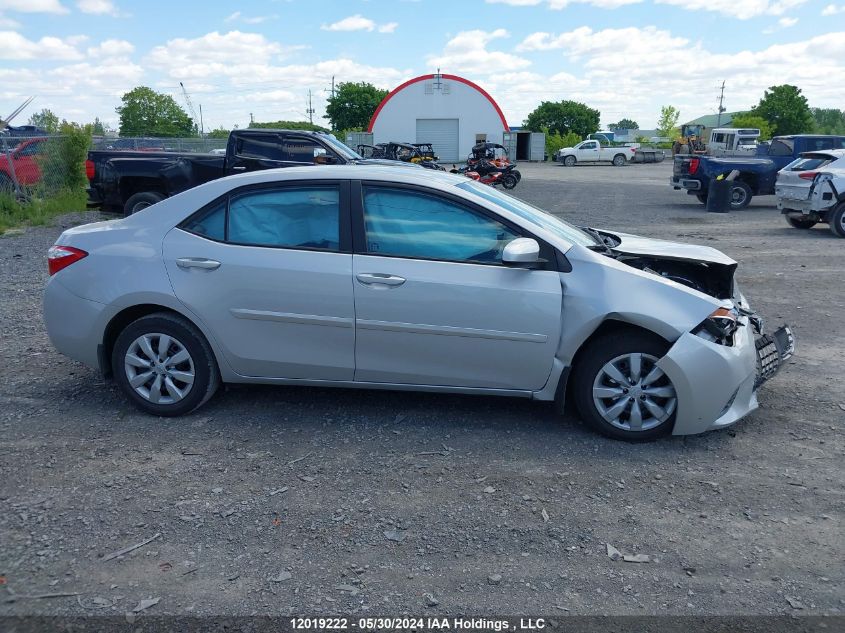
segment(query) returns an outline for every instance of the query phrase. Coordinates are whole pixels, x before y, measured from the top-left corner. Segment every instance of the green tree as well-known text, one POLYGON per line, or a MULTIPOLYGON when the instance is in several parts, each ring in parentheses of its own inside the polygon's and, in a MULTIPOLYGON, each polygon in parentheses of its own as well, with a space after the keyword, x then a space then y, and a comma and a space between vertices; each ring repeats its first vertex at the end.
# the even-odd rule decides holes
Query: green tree
POLYGON ((267 122, 251 122, 248 128, 265 128, 280 129, 301 130, 327 132, 330 131, 326 128, 306 121, 291 121, 279 120, 281 121, 267 122))
POLYGON ((41 111, 30 116, 28 124, 32 125, 44 130, 50 134, 56 134, 59 130, 60 125, 58 116, 50 110, 45 108, 41 110, 41 111))
POLYGON ((97 136, 101 136, 105 135, 105 128, 104 124, 96 116, 94 121, 91 125, 91 130, 93 135, 97 136))
POLYGON ((815 123, 815 132, 820 134, 845 135, 845 111, 840 110, 833 108, 811 108, 811 112, 815 123))
POLYGON ((366 82, 353 83, 349 82, 339 83, 334 95, 329 98, 326 108, 326 117, 330 122, 333 130, 346 130, 352 128, 367 128, 370 119, 381 101, 387 95, 387 91, 378 88, 366 82))
POLYGON ((680 117, 680 111, 673 106, 661 106, 661 113, 657 125, 657 135, 662 137, 675 138, 679 134, 677 125, 680 117))
POLYGON ((543 102, 533 111, 528 115, 523 124, 527 130, 538 132, 547 129, 549 133, 564 135, 572 131, 581 137, 585 137, 599 128, 600 112, 582 103, 564 100, 559 102, 543 102))
POLYGON ((737 115, 733 118, 730 127, 735 128, 755 128, 759 129, 761 133, 760 140, 764 141, 772 138, 772 127, 767 120, 759 116, 745 112, 737 115))
POLYGON ((215 139, 228 138, 230 130, 222 126, 212 130, 207 133, 207 137, 215 139))
POLYGON ((170 95, 159 93, 145 86, 139 86, 124 94, 122 98, 123 105, 118 107, 116 111, 120 118, 120 136, 188 137, 196 135, 196 126, 192 120, 170 95))
POLYGON ((630 119, 624 118, 618 122, 609 124, 608 129, 612 131, 618 130, 635 130, 639 129, 639 125, 634 121, 630 119))
POLYGON ((92 125, 81 125, 63 120, 56 130, 61 137, 50 139, 42 158, 41 169, 43 176, 40 186, 46 195, 53 195, 61 191, 81 190, 87 183, 84 164, 87 157, 87 153, 91 146, 92 134, 92 125))
POLYGON ((814 128, 814 121, 806 98, 796 86, 786 84, 777 86, 773 86, 766 90, 758 105, 751 110, 750 114, 762 117, 770 123, 774 134, 779 135, 799 134, 811 132, 814 128))

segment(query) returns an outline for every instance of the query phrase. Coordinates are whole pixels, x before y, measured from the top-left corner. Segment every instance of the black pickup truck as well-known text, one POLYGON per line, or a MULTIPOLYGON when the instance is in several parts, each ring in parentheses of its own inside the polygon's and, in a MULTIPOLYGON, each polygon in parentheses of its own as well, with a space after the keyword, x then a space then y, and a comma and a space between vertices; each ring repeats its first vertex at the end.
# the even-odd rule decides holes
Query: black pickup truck
POLYGON ((159 151, 92 150, 87 154, 86 173, 89 181, 88 206, 128 215, 178 193, 203 183, 226 176, 251 171, 294 166, 361 163, 383 163, 393 165, 406 165, 392 161, 366 160, 329 134, 296 130, 254 129, 232 130, 224 154, 186 153, 159 151))
POLYGON ((727 175, 735 170, 739 172, 734 181, 731 192, 731 210, 746 208, 754 195, 774 195, 778 172, 804 152, 831 149, 845 148, 845 136, 815 135, 793 135, 775 137, 769 143, 760 145, 755 156, 730 156, 718 157, 703 155, 677 155, 674 160, 673 173, 669 184, 676 190, 685 189, 688 194, 696 196, 700 202, 706 203, 710 181, 720 175, 727 175))

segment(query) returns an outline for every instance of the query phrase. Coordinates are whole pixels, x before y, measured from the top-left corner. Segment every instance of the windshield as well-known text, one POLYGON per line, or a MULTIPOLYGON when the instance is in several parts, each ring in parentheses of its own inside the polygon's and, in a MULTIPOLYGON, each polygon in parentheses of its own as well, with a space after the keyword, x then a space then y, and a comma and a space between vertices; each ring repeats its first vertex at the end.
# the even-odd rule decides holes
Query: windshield
POLYGON ((756 145, 756 137, 740 137, 738 141, 739 146, 740 145, 746 145, 750 146, 752 145, 756 145))
POLYGON ((330 134, 324 134, 323 138, 327 144, 331 146, 333 150, 346 160, 363 160, 363 157, 340 141, 334 136, 330 134))
POLYGON ((585 246, 593 246, 598 242, 583 230, 543 211, 508 194, 472 180, 460 183, 456 186, 483 198, 550 232, 568 242, 585 246))

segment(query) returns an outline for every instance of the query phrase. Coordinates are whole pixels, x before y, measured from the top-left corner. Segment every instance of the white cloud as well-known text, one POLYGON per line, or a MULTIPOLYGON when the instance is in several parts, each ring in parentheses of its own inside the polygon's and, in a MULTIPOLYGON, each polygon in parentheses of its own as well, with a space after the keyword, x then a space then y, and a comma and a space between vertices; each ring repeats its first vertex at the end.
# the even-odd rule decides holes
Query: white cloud
POLYGON ((77 6, 80 11, 87 14, 104 15, 118 16, 118 11, 111 0, 77 0, 77 6))
POLYGON ((530 61, 518 56, 500 51, 490 51, 485 47, 494 40, 509 37, 509 33, 504 29, 497 29, 489 32, 481 30, 462 31, 448 41, 440 55, 431 55, 426 58, 426 62, 429 68, 440 68, 446 72, 461 74, 497 74, 503 72, 511 72, 526 68, 531 65, 530 61))
POLYGON ((784 28, 788 28, 798 23, 799 19, 791 17, 783 17, 778 20, 779 25, 784 28))
POLYGON ((248 24, 259 24, 271 20, 277 19, 279 16, 276 14, 260 16, 251 16, 253 17, 244 16, 241 11, 236 11, 223 20, 226 23, 238 21, 248 24))
POLYGON ((334 31, 341 31, 346 32, 363 30, 372 31, 377 27, 373 20, 364 17, 358 14, 343 19, 331 24, 321 26, 321 30, 334 31))
POLYGON ((383 33, 393 33, 398 26, 398 22, 390 22, 380 25, 378 28, 378 32, 383 33))
POLYGON ((619 7, 643 2, 645 0, 486 0, 487 3, 494 4, 503 4, 520 7, 523 6, 536 6, 546 2, 549 9, 556 10, 561 10, 572 4, 588 4, 598 8, 609 9, 614 9, 619 7))
POLYGON ((654 0, 659 4, 665 4, 677 6, 692 11, 699 10, 717 12, 727 16, 744 20, 759 16, 766 15, 780 16, 792 9, 804 4, 809 0, 654 0))
POLYGON ((102 42, 97 46, 87 48, 87 55, 92 58, 99 59, 107 59, 127 56, 133 52, 135 47, 129 42, 125 40, 110 39, 102 42))
POLYGON ((15 60, 48 59, 74 60, 83 58, 81 54, 75 47, 80 42, 78 36, 63 39, 55 37, 46 36, 37 41, 30 40, 13 31, 0 31, 0 59, 15 60))
POLYGON ((830 16, 838 14, 845 13, 845 5, 838 6, 834 4, 828 4, 822 11, 821 16, 830 16))
POLYGON ((233 64, 244 63, 260 64, 269 62, 272 57, 285 51, 279 43, 269 41, 262 34, 231 31, 224 34, 215 31, 194 39, 178 38, 169 41, 164 45, 154 47, 147 60, 155 67, 178 69, 200 67, 209 63, 233 64))
POLYGON ((26 13, 48 13, 61 14, 68 13, 68 9, 61 4, 58 0, 0 0, 0 11, 14 11, 26 13))
POLYGON ((0 29, 19 29, 22 25, 17 21, 0 14, 0 29))

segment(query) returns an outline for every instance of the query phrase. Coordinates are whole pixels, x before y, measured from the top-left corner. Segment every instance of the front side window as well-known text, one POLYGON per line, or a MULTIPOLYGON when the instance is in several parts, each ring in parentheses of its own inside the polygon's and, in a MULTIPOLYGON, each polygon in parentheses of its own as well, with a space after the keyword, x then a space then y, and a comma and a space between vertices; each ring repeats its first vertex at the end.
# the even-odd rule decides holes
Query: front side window
POLYGON ((294 162, 308 164, 313 164, 319 162, 328 155, 326 149, 321 145, 309 139, 305 139, 291 138, 284 141, 284 160, 294 162))
POLYGON ((598 145, 594 142, 590 142, 585 144, 582 146, 582 149, 595 149, 598 145))
POLYGON ((279 161, 283 160, 281 146, 277 135, 266 134, 268 135, 255 135, 239 138, 237 142, 237 155, 242 158, 261 159, 279 161))
POLYGON ((335 186, 309 186, 283 189, 255 191, 232 197, 229 204, 227 241, 243 245, 339 250, 339 189, 335 186))
POLYGON ((499 222, 452 201, 436 196, 415 191, 377 187, 365 187, 363 197, 367 252, 371 254, 467 262, 500 263, 504 246, 520 235, 499 222))

